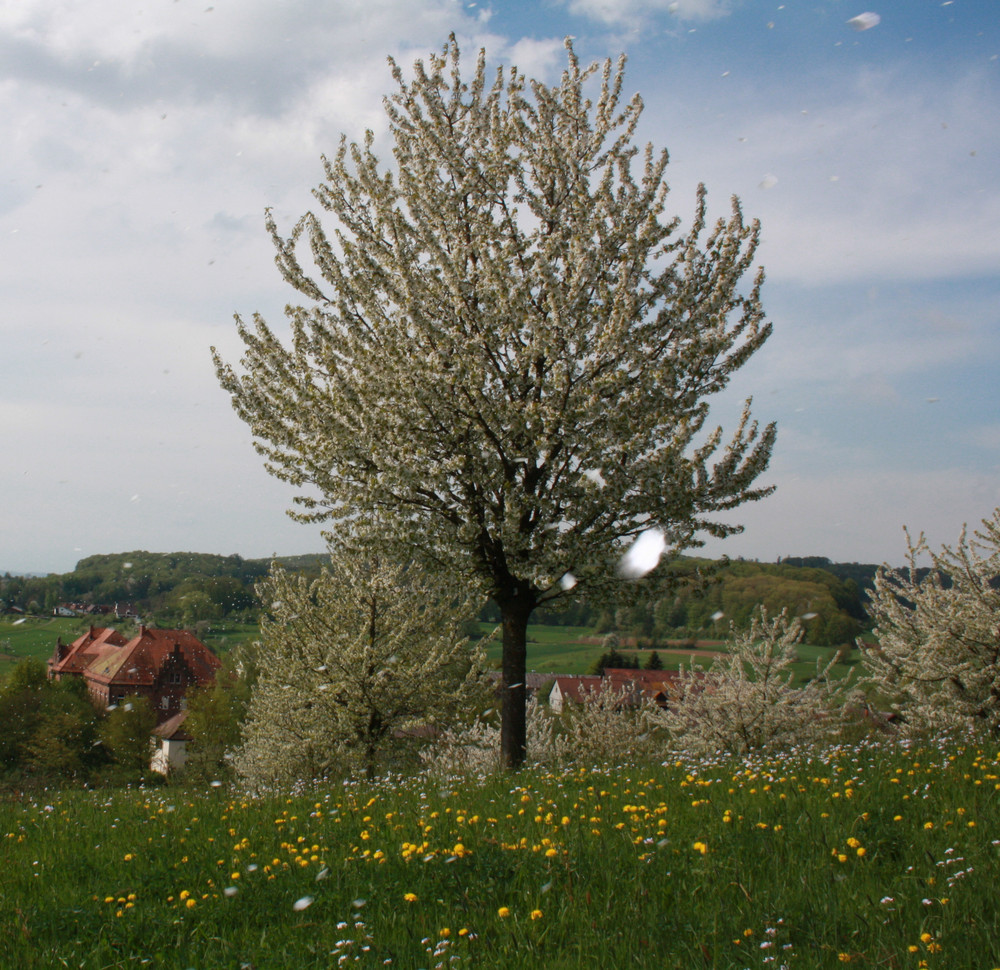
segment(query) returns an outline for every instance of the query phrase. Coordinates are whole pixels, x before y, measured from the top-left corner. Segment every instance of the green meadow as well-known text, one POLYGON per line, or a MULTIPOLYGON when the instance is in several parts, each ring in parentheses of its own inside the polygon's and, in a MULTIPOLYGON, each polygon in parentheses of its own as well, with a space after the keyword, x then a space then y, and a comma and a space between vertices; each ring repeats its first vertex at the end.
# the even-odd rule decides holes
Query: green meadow
MULTIPOLYGON (((59 636, 66 643, 70 643, 88 629, 88 621, 76 618, 3 615, 0 619, 0 677, 5 676, 20 661, 29 658, 47 660, 52 654, 59 636)), ((94 625, 101 625, 101 618, 95 618, 94 625)))
MULTIPOLYGON (((95 617, 91 620, 76 618, 2 616, 0 620, 0 677, 6 676, 19 661, 29 657, 46 660, 51 656, 58 637, 68 644, 85 632, 91 623, 97 626, 109 624, 108 618, 95 617)), ((589 627, 530 625, 528 633, 528 668, 539 672, 558 674, 582 674, 603 652, 601 636, 589 627)), ((238 644, 252 642, 258 634, 258 626, 223 620, 214 622, 200 636, 206 644, 221 657, 238 644)), ((665 669, 675 669, 694 660, 708 667, 714 653, 726 649, 723 641, 699 641, 697 650, 664 647, 656 648, 665 669)), ((824 665, 837 652, 836 648, 800 644, 798 651, 801 661, 792 667, 798 679, 815 675, 817 658, 824 665)), ((499 665, 501 645, 498 633, 484 642, 487 659, 491 665, 499 665)), ((643 665, 651 652, 625 649, 620 649, 625 656, 633 656, 643 665)), ((856 650, 846 663, 837 665, 836 672, 844 675, 857 661, 856 650)), ((487 637, 496 630, 495 625, 479 624, 482 635, 487 637)), ((135 628, 130 624, 121 624, 122 631, 127 635, 135 628)))
POLYGON ((0 803, 0 945, 4 967, 95 970, 144 966, 204 970, 298 970, 343 967, 593 968, 878 968, 966 970, 1000 967, 1000 901, 994 881, 1000 859, 1000 760, 996 749, 943 741, 910 746, 870 743, 745 762, 689 762, 552 771, 528 770, 507 777, 454 780, 419 778, 371 784, 338 783, 256 797, 221 787, 12 793, 0 803))

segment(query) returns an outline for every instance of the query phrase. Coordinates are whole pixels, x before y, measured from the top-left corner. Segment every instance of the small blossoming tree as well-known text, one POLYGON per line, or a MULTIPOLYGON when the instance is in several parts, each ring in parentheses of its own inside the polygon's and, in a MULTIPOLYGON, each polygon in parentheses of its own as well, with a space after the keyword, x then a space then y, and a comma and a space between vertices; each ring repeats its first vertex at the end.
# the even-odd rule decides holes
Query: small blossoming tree
POLYGON ((922 533, 915 543, 907 532, 908 567, 900 571, 883 566, 877 572, 868 610, 874 622, 875 645, 859 641, 868 681, 907 724, 916 729, 956 728, 1000 735, 1000 507, 970 537, 964 527, 957 545, 932 552, 922 533), (932 568, 921 578, 917 558, 923 553, 930 557, 932 568))
POLYGON ((828 677, 833 660, 812 679, 796 687, 790 665, 797 660, 796 647, 804 633, 799 619, 789 619, 786 611, 771 620, 762 607, 753 617, 749 630, 733 631, 728 653, 715 659, 707 670, 693 662, 662 718, 676 748, 702 754, 725 752, 741 755, 753 750, 785 748, 832 734, 839 724, 839 713, 843 706, 844 684, 828 677))
POLYGON ((359 768, 372 777, 381 757, 402 728, 432 724, 479 695, 481 658, 460 632, 464 606, 453 590, 442 589, 417 568, 405 569, 370 556, 334 558, 314 581, 276 567, 258 589, 268 614, 262 620, 259 656, 260 676, 252 694, 242 744, 235 757, 236 772, 252 783, 316 778, 359 768))

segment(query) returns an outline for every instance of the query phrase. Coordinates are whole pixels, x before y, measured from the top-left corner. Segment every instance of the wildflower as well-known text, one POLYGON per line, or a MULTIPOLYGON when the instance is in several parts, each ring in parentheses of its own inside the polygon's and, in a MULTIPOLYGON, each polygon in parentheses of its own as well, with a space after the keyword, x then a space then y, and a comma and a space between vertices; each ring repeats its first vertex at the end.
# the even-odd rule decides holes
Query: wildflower
POLYGON ((196 900, 193 898, 188 898, 185 903, 186 907, 190 909, 196 907, 196 900))
POLYGON ((497 910, 499 918, 505 918, 510 915, 510 911, 508 907, 502 906, 497 910))
POLYGON ((417 895, 411 892, 407 892, 409 893, 405 893, 403 897, 405 901, 413 903, 417 901, 417 895))
POLYGON ((450 937, 451 933, 450 929, 447 927, 445 927, 440 930, 439 935, 442 938, 446 938, 450 937))
POLYGON ((703 855, 707 854, 708 849, 707 844, 701 841, 697 841, 693 844, 692 848, 696 851, 703 855))
POLYGON ((543 914, 540 909, 535 909, 531 911, 530 916, 531 920, 537 920, 542 918, 543 914))

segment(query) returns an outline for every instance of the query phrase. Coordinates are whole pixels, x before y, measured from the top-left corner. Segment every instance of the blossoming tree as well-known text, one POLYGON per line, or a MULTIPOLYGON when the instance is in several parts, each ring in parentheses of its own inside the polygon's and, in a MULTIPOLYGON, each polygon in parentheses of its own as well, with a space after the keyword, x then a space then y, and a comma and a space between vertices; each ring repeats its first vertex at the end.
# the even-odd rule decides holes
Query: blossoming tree
POLYGON ((489 78, 483 51, 469 79, 463 79, 454 36, 439 55, 415 64, 411 80, 390 60, 398 90, 385 101, 394 167, 379 160, 371 131, 359 145, 343 139, 314 195, 336 223, 331 236, 311 211, 284 237, 268 215, 280 272, 307 302, 288 309, 292 335, 287 346, 260 316, 237 325, 245 348, 241 372, 215 355, 218 376, 273 474, 301 488, 295 517, 330 522, 332 543, 349 535, 357 518, 374 512, 385 525, 384 549, 406 561, 415 556, 449 573, 466 576, 497 601, 503 625, 502 750, 506 764, 517 767, 525 757, 526 627, 535 606, 582 589, 595 595, 615 581, 614 566, 623 544, 647 528, 660 528, 673 551, 697 544, 700 530, 722 537, 740 529, 708 517, 770 492, 754 484, 769 460, 776 430, 751 421, 749 402, 727 443, 720 428, 704 431, 708 396, 720 391, 770 334, 760 303, 761 270, 750 277, 760 226, 745 221, 735 198, 729 218, 709 226, 703 186, 689 227, 665 215, 667 154, 632 144, 643 102, 622 99, 624 61, 582 68, 569 42, 567 66, 555 87, 527 80, 513 67, 489 78))

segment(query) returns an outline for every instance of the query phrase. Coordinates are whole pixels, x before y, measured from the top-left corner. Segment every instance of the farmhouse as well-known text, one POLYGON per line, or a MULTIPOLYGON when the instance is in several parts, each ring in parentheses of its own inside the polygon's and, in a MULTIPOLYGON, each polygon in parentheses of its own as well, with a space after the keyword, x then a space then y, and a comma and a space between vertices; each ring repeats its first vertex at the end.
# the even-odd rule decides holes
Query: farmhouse
POLYGON ((138 635, 130 640, 113 629, 94 627, 71 644, 65 645, 59 640, 48 664, 49 679, 60 680, 66 677, 82 677, 95 704, 106 707, 114 706, 128 697, 140 696, 148 699, 161 724, 186 709, 185 696, 188 688, 212 685, 221 663, 208 648, 187 631, 154 629, 142 626, 138 635))
POLYGON ((662 708, 667 706, 671 695, 677 692, 680 678, 684 675, 672 671, 619 668, 606 668, 602 675, 566 676, 556 677, 549 695, 549 706, 555 712, 560 713, 567 703, 581 704, 589 697, 597 697, 607 691, 620 698, 622 706, 629 707, 638 706, 641 701, 648 698, 662 708))

